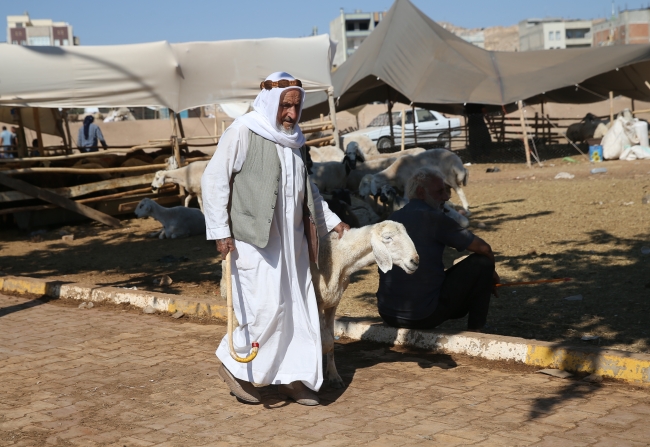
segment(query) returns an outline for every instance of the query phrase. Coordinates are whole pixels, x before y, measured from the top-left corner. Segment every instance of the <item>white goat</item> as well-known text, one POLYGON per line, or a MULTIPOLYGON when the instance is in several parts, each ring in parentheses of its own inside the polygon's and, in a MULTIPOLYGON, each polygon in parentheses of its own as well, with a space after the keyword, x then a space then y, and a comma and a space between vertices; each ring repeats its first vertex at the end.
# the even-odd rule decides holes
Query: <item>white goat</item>
POLYGON ((148 198, 143 198, 136 208, 135 213, 138 218, 150 216, 162 223, 163 227, 160 231, 150 234, 151 237, 168 238, 174 239, 197 235, 205 234, 205 219, 202 212, 194 208, 187 208, 182 206, 178 206, 170 208, 163 207, 154 201, 148 198))
POLYGON ((405 191, 406 182, 419 168, 428 167, 438 170, 442 175, 445 183, 453 188, 458 195, 467 214, 470 215, 468 202, 461 185, 466 186, 468 178, 468 172, 457 155, 447 149, 432 149, 414 156, 405 155, 397 159, 391 166, 376 174, 364 177, 359 185, 359 194, 363 196, 370 194, 376 196, 383 185, 389 185, 401 192, 405 191))
POLYGON ((319 310, 323 351, 327 356, 326 378, 333 387, 340 388, 345 386, 337 371, 334 360, 334 320, 337 307, 350 281, 350 275, 375 262, 382 271, 386 272, 396 265, 409 274, 414 273, 419 264, 419 257, 413 243, 402 224, 391 221, 385 221, 374 225, 346 231, 340 240, 336 234, 330 233, 320 239, 319 266, 311 263, 311 272, 319 310))
MULTIPOLYGON (((394 212, 402 208, 409 203, 409 199, 398 195, 396 190, 392 187, 388 185, 382 186, 380 196, 381 200, 386 206, 388 213, 394 212)), ((469 225, 469 219, 457 211, 450 202, 445 202, 442 211, 449 217, 458 223, 463 228, 467 228, 469 225)))
POLYGON ((206 167, 209 161, 196 161, 182 168, 170 170, 157 171, 151 185, 153 192, 155 192, 166 183, 175 183, 184 187, 188 194, 185 200, 185 207, 188 207, 191 199, 195 196, 197 197, 201 211, 203 211, 201 188, 201 178, 206 167))
POLYGON ((364 156, 357 143, 353 142, 347 146, 342 162, 313 163, 311 178, 321 192, 333 191, 337 189, 343 189, 346 187, 347 177, 350 172, 355 169, 356 165, 357 159, 364 161, 364 156))

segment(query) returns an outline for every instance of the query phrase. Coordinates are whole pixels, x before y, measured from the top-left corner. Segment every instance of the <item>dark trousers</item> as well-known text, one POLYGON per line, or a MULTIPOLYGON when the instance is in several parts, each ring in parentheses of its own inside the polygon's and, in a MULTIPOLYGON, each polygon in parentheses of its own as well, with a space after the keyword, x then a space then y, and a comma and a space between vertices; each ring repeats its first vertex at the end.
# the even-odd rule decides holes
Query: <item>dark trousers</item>
POLYGON ((416 320, 408 320, 397 317, 387 316, 379 313, 383 320, 389 325, 394 327, 414 329, 431 329, 450 319, 458 319, 468 315, 468 329, 473 330, 481 329, 485 326, 493 284, 493 274, 495 266, 488 257, 476 254, 472 254, 462 261, 446 270, 437 306, 433 313, 424 319, 416 320))

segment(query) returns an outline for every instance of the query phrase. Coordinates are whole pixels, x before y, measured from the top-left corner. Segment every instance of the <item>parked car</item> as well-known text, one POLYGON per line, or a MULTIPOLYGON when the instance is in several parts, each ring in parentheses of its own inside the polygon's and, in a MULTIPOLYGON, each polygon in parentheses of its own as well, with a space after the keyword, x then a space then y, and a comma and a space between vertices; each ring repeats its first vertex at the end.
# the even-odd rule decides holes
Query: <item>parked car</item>
MULTIPOLYGON (((460 136, 460 120, 456 118, 448 118, 439 112, 423 109, 415 108, 415 130, 417 134, 417 145, 437 143, 447 144, 451 137, 460 136)), ((378 116, 365 128, 346 134, 346 136, 357 136, 364 135, 369 137, 377 146, 378 150, 384 151, 401 144, 401 128, 402 112, 393 112, 392 117, 395 142, 391 141, 391 134, 388 113, 383 113, 378 116)), ((407 110, 405 118, 405 145, 415 145, 415 140, 412 110, 407 110)))

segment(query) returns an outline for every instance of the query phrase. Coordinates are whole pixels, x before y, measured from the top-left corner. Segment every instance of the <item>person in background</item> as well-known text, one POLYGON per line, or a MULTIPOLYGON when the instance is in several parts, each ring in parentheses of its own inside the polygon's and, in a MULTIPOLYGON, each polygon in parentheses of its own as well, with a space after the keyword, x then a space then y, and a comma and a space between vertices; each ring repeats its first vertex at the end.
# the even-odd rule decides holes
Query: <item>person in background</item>
POLYGON ((81 152, 98 152, 98 143, 100 141, 105 151, 108 147, 100 128, 95 124, 93 123, 94 119, 90 114, 84 118, 83 125, 79 130, 77 145, 81 152))
POLYGON ((6 126, 3 126, 0 135, 0 158, 11 158, 11 154, 10 152, 13 148, 13 142, 14 138, 12 132, 8 131, 6 126))

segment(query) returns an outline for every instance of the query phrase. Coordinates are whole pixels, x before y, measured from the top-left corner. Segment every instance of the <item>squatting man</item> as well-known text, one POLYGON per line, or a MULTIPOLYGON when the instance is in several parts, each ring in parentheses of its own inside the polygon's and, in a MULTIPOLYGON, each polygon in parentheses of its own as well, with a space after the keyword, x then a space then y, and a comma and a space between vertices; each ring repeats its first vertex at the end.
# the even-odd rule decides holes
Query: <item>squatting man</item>
POLYGON ((239 325, 233 333, 234 350, 240 355, 248 355, 253 341, 258 341, 260 346, 257 356, 252 362, 243 364, 232 359, 229 353, 227 334, 215 352, 222 364, 219 374, 235 397, 246 403, 260 403, 260 395, 254 385, 279 385, 278 392, 303 405, 316 405, 320 402, 316 394, 323 382, 320 324, 315 294, 309 267, 310 263, 303 216, 306 212, 315 221, 318 237, 334 230, 341 238, 349 227, 330 211, 316 187, 309 179, 301 151, 305 139, 298 125, 305 96, 301 81, 286 73, 278 72, 270 75, 261 84, 261 90, 254 102, 252 111, 235 120, 222 136, 217 149, 202 177, 202 186, 207 238, 215 241, 223 258, 229 251, 234 262, 231 274, 234 310, 239 325))
POLYGON ((485 327, 491 294, 497 296, 496 285, 501 281, 495 270, 494 254, 489 244, 460 225, 443 212, 443 204, 450 199, 450 190, 438 172, 429 168, 421 168, 407 181, 406 192, 410 202, 404 207, 392 214, 389 219, 403 224, 412 240, 420 258, 419 268, 414 274, 408 275, 399 269, 393 269, 385 273, 379 271, 380 279, 377 294, 379 314, 386 323, 394 327, 416 329, 431 329, 450 319, 458 319, 468 315, 467 329, 471 331, 482 331, 485 327), (445 271, 442 258, 445 245, 461 251, 467 250, 473 253, 445 271))

